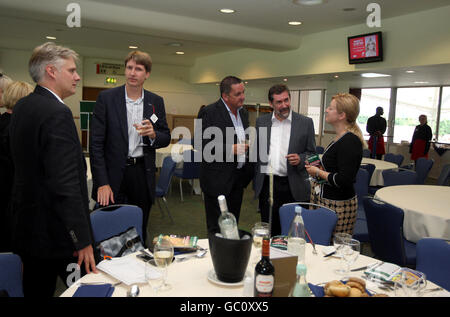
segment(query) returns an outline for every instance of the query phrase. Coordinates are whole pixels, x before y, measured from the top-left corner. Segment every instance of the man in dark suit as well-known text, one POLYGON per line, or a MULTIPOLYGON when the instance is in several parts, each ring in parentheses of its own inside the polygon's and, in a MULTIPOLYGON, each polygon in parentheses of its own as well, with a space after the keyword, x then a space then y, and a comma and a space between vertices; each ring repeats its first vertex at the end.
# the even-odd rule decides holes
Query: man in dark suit
POLYGON ((143 212, 143 226, 142 231, 145 244, 146 241, 147 224, 151 207, 155 199, 155 149, 169 146, 171 136, 167 123, 163 98, 155 94, 143 89, 144 82, 150 75, 152 63, 149 55, 144 52, 134 51, 129 53, 125 61, 125 69, 126 85, 106 90, 100 93, 95 106, 91 123, 90 160, 93 179, 92 197, 102 206, 126 203, 139 206, 143 212))
POLYGON ((272 236, 281 234, 281 229, 279 215, 279 209, 283 204, 293 202, 310 202, 310 184, 306 170, 304 166, 305 160, 308 155, 315 153, 315 133, 312 119, 292 111, 290 103, 291 102, 289 88, 285 85, 275 85, 269 89, 268 97, 270 105, 273 109, 273 113, 258 117, 256 124, 258 147, 258 161, 256 165, 256 172, 254 182, 255 196, 259 198, 259 206, 261 213, 261 221, 268 222, 270 217, 269 192, 270 182, 269 175, 273 173, 273 193, 272 226, 271 232, 272 236))
POLYGON ((12 213, 13 251, 21 256, 23 264, 24 296, 54 296, 57 274, 63 278, 71 272, 67 272, 69 263, 83 263, 87 272, 96 271, 92 245, 93 241, 89 215, 86 175, 86 166, 71 110, 63 103, 63 99, 74 94, 80 78, 76 71, 77 54, 72 50, 50 43, 46 43, 34 49, 29 64, 30 75, 37 84, 34 92, 19 101, 14 108, 10 125, 10 143, 12 160, 15 166, 14 183, 12 198, 12 213))
POLYGON ((218 219, 221 214, 217 199, 219 195, 225 195, 229 211, 239 220, 240 211, 243 195, 243 191, 253 177, 253 168, 248 159, 248 144, 246 144, 246 130, 249 126, 248 113, 243 107, 245 98, 244 85, 240 79, 229 75, 221 81, 220 88, 221 98, 216 102, 205 107, 199 112, 198 118, 202 120, 203 153, 200 174, 200 183, 204 196, 208 232, 214 233, 219 232, 218 219))

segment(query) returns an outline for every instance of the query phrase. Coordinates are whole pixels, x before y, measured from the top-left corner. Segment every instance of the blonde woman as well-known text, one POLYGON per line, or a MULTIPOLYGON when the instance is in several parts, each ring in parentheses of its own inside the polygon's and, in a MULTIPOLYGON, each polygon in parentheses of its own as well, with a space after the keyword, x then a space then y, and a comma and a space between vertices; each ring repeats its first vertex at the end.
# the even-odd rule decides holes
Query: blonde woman
POLYGON ((0 108, 3 107, 2 99, 2 95, 5 90, 6 90, 7 86, 11 84, 13 81, 0 70, 0 108))
POLYGON ((362 133, 356 122, 359 112, 359 100, 353 95, 346 93, 334 95, 329 106, 326 110, 326 122, 333 126, 336 136, 326 149, 322 157, 323 170, 317 167, 309 165, 305 166, 308 173, 317 179, 327 181, 321 184, 314 182, 312 183, 311 198, 312 202, 329 208, 335 210, 338 216, 338 222, 334 233, 341 232, 353 234, 358 204, 354 186, 355 179, 362 160, 362 153, 365 142, 363 138, 362 133))
POLYGON ((11 251, 9 243, 9 231, 7 212, 10 200, 13 183, 14 170, 9 147, 9 136, 8 129, 13 109, 18 100, 26 96, 32 92, 33 88, 30 84, 23 82, 12 82, 3 90, 3 94, 1 98, 1 102, 6 109, 6 111, 0 118, 0 194, 2 198, 0 201, 0 252, 11 251))

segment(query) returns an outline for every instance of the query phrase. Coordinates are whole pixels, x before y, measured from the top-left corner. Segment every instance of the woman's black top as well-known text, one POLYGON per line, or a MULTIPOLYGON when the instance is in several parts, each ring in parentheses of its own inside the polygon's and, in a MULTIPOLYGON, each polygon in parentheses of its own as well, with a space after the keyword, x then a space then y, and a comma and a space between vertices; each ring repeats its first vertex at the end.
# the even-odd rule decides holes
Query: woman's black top
POLYGON ((350 132, 348 132, 336 141, 331 142, 326 149, 322 157, 322 164, 325 170, 330 173, 328 177, 327 182, 322 185, 321 192, 321 197, 333 200, 345 200, 352 199, 355 195, 354 185, 359 168, 361 163, 363 150, 361 141, 356 135, 350 132))

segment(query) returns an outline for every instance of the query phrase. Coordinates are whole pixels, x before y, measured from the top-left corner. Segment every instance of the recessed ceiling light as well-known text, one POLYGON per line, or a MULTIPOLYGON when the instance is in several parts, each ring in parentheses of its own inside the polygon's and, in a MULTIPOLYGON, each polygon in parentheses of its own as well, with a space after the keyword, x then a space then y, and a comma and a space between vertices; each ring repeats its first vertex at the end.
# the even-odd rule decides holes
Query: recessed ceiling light
POLYGON ((167 46, 176 47, 181 47, 182 45, 182 43, 176 42, 171 42, 166 44, 167 46))
POLYGON ((47 39, 52 40, 56 40, 56 37, 52 36, 46 36, 47 39))
POLYGON ((417 81, 413 83, 417 84, 427 84, 430 82, 426 81, 417 81))
POLYGON ((130 45, 129 48, 132 49, 137 49, 138 47, 139 46, 134 46, 130 45))
POLYGON ((221 11, 219 12, 227 14, 229 14, 237 12, 233 9, 230 9, 224 8, 219 10, 221 11))
POLYGON ((286 78, 284 78, 283 81, 286 82, 289 80, 286 78))
POLYGON ((365 73, 361 74, 362 77, 369 78, 387 77, 388 77, 392 76, 391 75, 375 73, 365 73))
POLYGON ((306 5, 316 5, 321 4, 325 1, 321 0, 293 0, 294 5, 295 4, 306 5))
POLYGON ((291 21, 287 23, 290 25, 297 26, 302 24, 302 22, 298 21, 291 21))
POLYGON ((411 70, 407 70, 406 73, 415 73, 415 71, 411 70))
POLYGON ((339 75, 334 75, 334 78, 339 78, 339 75))
POLYGON ((176 51, 175 54, 179 55, 183 55, 186 53, 183 51, 176 51))

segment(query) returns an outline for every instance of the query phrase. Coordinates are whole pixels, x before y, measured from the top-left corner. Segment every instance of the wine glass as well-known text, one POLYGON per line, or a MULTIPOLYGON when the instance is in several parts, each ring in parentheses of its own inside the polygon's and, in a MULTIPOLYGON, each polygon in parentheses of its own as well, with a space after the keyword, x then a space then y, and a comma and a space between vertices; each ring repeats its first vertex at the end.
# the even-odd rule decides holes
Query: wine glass
POLYGON ((360 243, 358 240, 354 239, 348 239, 343 241, 343 245, 341 249, 341 254, 347 265, 345 274, 348 276, 350 269, 351 265, 355 262, 358 257, 360 253, 360 243))
POLYGON ((160 268, 154 266, 149 262, 145 262, 145 278, 148 283, 155 293, 156 294, 158 293, 159 289, 163 286, 164 278, 164 274, 160 268))
POLYGON ((254 246, 257 251, 256 250, 255 256, 252 263, 256 265, 261 258, 261 254, 262 244, 263 238, 266 237, 270 238, 270 231, 269 224, 265 222, 259 222, 254 225, 252 229, 253 241, 254 246))
MULTIPOLYGON (((347 233, 335 233, 333 239, 333 245, 335 248, 336 256, 342 258, 341 250, 342 250, 344 242, 347 240, 349 240, 353 237, 349 234, 347 233)), ((345 274, 346 271, 342 267, 337 269, 334 271, 338 274, 345 274)))
POLYGON ((142 129, 147 125, 142 122, 149 119, 143 118, 142 121, 136 122, 134 125, 135 128, 140 136, 140 144, 139 142, 138 146, 149 146, 143 142, 143 138, 141 134, 140 133, 142 129))
POLYGON ((167 239, 160 239, 155 245, 153 254, 155 261, 156 265, 164 270, 163 277, 163 284, 161 288, 163 290, 167 290, 171 288, 171 285, 167 283, 166 278, 167 280, 167 268, 172 262, 174 254, 174 248, 171 242, 167 239))

